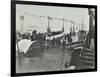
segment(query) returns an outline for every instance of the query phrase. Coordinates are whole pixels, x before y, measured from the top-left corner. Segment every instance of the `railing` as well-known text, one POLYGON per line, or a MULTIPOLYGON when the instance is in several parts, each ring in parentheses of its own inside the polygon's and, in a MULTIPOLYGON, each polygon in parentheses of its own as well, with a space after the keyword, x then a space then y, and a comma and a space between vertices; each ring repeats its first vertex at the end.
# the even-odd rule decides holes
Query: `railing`
POLYGON ((82 40, 82 41, 73 42, 68 44, 65 45, 67 46, 77 44, 78 44, 82 43, 81 44, 85 41, 82 40))

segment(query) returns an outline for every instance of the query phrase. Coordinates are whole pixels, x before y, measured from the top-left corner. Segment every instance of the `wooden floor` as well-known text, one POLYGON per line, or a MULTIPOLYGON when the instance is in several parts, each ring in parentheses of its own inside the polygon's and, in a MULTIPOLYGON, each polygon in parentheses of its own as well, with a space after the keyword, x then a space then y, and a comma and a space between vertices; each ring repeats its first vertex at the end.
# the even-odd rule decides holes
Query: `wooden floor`
POLYGON ((71 58, 71 55, 72 51, 71 51, 66 48, 65 51, 64 50, 62 54, 62 48, 53 47, 51 48, 46 48, 43 52, 39 51, 37 51, 36 56, 34 53, 33 57, 21 57, 21 65, 19 65, 19 59, 20 58, 16 57, 16 72, 19 73, 32 72, 36 72, 51 71, 56 71, 67 70, 64 66, 67 60, 67 63, 69 63, 71 58))

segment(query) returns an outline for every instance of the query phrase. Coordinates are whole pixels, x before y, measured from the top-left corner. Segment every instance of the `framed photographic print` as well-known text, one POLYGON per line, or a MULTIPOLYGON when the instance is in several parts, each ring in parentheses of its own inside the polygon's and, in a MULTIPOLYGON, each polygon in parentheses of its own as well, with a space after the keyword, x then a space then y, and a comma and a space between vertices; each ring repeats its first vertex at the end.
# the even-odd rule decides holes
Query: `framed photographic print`
POLYGON ((52 74, 68 73, 85 72, 97 71, 97 6, 95 5, 86 5, 57 3, 42 2, 22 1, 11 1, 11 76, 20 76, 33 75, 52 74))

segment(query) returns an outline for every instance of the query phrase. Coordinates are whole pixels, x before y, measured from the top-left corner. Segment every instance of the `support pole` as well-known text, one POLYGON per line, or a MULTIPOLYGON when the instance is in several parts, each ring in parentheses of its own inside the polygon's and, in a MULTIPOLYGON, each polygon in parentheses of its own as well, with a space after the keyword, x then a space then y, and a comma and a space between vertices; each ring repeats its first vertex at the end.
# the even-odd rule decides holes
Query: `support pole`
POLYGON ((21 67, 21 59, 20 52, 18 44, 18 40, 17 42, 17 46, 18 52, 19 64, 21 67))

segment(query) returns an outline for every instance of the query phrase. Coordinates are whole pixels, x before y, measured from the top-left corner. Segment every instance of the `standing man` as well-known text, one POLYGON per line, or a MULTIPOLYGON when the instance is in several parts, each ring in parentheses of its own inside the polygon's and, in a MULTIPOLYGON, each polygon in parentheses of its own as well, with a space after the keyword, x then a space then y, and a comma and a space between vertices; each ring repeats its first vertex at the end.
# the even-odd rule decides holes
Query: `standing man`
MULTIPOLYGON (((68 43, 70 44, 72 41, 71 34, 67 34, 68 43)), ((72 49, 71 45, 70 46, 72 49)))
POLYGON ((37 31, 35 30, 32 32, 31 41, 33 41, 38 39, 37 31))

